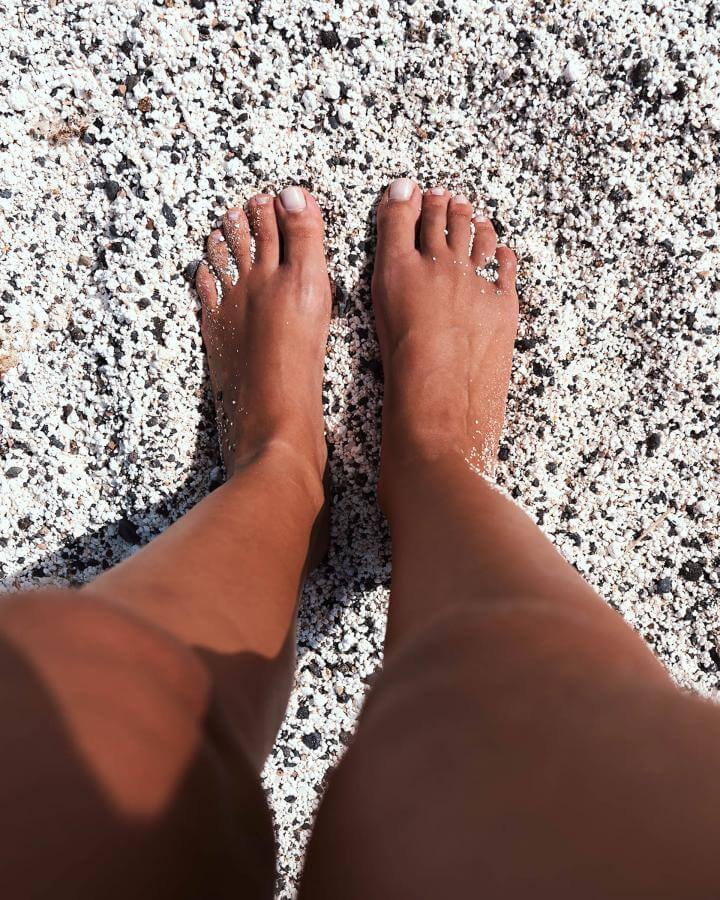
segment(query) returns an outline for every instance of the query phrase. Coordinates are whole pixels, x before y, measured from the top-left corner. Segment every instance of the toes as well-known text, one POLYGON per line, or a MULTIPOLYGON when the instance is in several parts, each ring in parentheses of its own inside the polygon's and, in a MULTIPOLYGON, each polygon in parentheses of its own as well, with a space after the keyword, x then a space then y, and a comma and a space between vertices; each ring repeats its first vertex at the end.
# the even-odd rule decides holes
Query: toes
POLYGON ((464 195, 460 194, 452 197, 449 203, 447 213, 447 242, 451 249, 462 257, 467 258, 470 252, 470 238, 471 234, 470 221, 472 214, 472 205, 464 195))
POLYGON ((195 274, 195 284, 198 295, 202 305, 203 314, 209 311, 214 311, 218 306, 218 298, 215 280, 212 275, 207 264, 203 260, 198 267, 195 274))
POLYGON ((425 192, 422 198, 422 210, 420 224, 420 248, 422 252, 436 256, 447 250, 447 242, 445 230, 447 225, 447 213, 449 194, 442 188, 437 187, 425 192))
POLYGON ((231 208, 225 214, 222 225, 223 233, 227 244, 234 258, 239 275, 244 275, 249 271, 251 263, 250 252, 250 233, 247 219, 242 209, 236 208, 231 208))
POLYGON ((379 255, 387 254, 408 253, 416 249, 416 229, 422 203, 422 195, 416 183, 410 179, 400 178, 391 183, 380 202, 377 211, 378 245, 377 251, 379 255))
POLYGON ((498 265, 498 274, 497 285, 500 290, 505 291, 510 291, 515 288, 515 284, 517 264, 516 256, 512 250, 506 246, 500 244, 495 251, 495 255, 498 265))
POLYGON ((275 208, 278 224, 282 238, 282 261, 291 265, 297 265, 315 261, 324 265, 323 232, 324 231, 322 215, 317 203, 311 195, 301 187, 291 186, 282 190, 275 200, 275 208))
POLYGON ((488 260, 494 257, 497 244, 497 240, 496 233, 491 221, 486 217, 478 215, 474 218, 473 222, 475 230, 471 255, 471 259, 475 265, 483 267, 487 264, 488 260))
POLYGON ((274 268, 279 265, 280 257, 280 242, 277 219, 273 199, 270 195, 259 194, 251 198, 247 205, 249 220, 255 244, 255 264, 274 268))
POLYGON ((207 243, 207 252, 208 258, 213 269, 222 284, 223 290, 232 287, 232 275, 230 267, 227 245, 223 233, 217 229, 210 233, 207 243))

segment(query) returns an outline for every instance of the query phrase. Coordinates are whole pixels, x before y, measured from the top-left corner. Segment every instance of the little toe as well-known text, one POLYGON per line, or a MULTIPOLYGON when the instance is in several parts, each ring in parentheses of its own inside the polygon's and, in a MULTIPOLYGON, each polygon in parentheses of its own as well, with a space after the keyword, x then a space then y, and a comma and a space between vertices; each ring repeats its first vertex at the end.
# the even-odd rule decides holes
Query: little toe
POLYGON ((377 211, 378 244, 377 251, 379 257, 412 252, 416 249, 416 230, 422 204, 422 196, 419 188, 415 182, 407 178, 401 178, 392 182, 379 203, 377 211))
POLYGON ((484 267, 490 259, 494 257, 497 244, 497 238, 495 230, 490 219, 484 216, 478 215, 473 220, 475 231, 471 255, 474 265, 484 267))
POLYGON ((231 288, 233 283, 229 260, 228 249, 223 233, 218 228, 210 233, 207 243, 207 253, 209 261, 223 288, 226 289, 231 288))
POLYGON ((244 275, 249 271, 251 263, 250 250, 250 235, 248 221, 242 209, 238 208, 231 208, 225 214, 222 225, 223 233, 227 244, 234 258, 239 275, 244 275))
POLYGON ((249 200, 247 206, 249 221, 255 243, 255 264, 261 266, 275 268, 279 265, 280 257, 280 240, 277 220, 273 198, 266 194, 257 194, 249 200))
POLYGON ((324 226, 320 208, 310 193, 297 186, 289 186, 282 190, 275 200, 275 210, 282 239, 282 261, 291 265, 311 263, 319 263, 324 266, 323 232, 324 226))
POLYGON ((469 200, 462 193, 454 196, 449 201, 447 212, 447 243, 454 252, 464 258, 468 257, 470 253, 470 238, 471 234, 470 221, 472 214, 472 206, 469 200))
POLYGON ((513 291, 515 287, 517 264, 516 256, 510 248, 504 245, 498 245, 495 254, 498 265, 498 274, 497 285, 500 290, 506 292, 513 291))
POLYGON ((446 236, 447 214, 449 195, 443 188, 436 187, 424 192, 422 199, 422 210, 420 224, 420 247, 422 252, 436 256, 446 251, 448 244, 446 236))
POLYGON ((202 307, 203 318, 209 312, 215 311, 218 306, 218 297, 215 280, 207 264, 204 261, 199 264, 195 274, 195 285, 202 307))

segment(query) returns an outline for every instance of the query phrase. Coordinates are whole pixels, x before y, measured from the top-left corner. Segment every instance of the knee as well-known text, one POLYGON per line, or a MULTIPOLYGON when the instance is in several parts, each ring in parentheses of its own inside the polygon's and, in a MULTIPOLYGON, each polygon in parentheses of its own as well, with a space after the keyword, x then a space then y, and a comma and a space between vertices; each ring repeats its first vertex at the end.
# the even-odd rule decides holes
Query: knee
POLYGON ((450 605, 411 640, 390 653, 370 701, 382 694, 393 695, 387 685, 396 686, 398 695, 412 689, 433 695, 450 691, 457 695, 482 692, 513 693, 527 686, 591 683, 595 675, 613 683, 671 685, 670 677, 647 645, 619 615, 601 601, 591 605, 558 604, 534 597, 506 597, 475 604, 450 605))
POLYGON ((213 702, 208 673, 194 653, 160 630, 88 594, 58 590, 19 594, 0 599, 0 713, 14 725, 0 744, 0 771, 3 782, 12 779, 14 803, 2 811, 0 824, 20 828, 35 821, 25 844, 44 848, 47 872, 37 871, 37 879, 49 878, 55 866, 69 867, 78 852, 91 859, 88 881, 97 876, 103 887, 87 895, 112 897, 122 884, 124 896, 199 896, 207 890, 214 896, 234 896, 241 885, 257 879, 257 896, 270 896, 274 853, 272 827, 260 782, 213 702), (119 870, 115 884, 103 866, 93 870, 94 849, 110 853, 119 870), (64 826, 58 828, 56 821, 34 816, 33 811, 49 797, 64 826))
POLYGON ((166 803, 188 765, 204 741, 203 729, 210 701, 210 684, 206 671, 194 654, 163 632, 106 603, 76 591, 36 591, 10 596, 0 602, 0 656, 9 666, 21 659, 25 676, 6 679, 0 688, 0 704, 16 704, 18 691, 44 698, 44 709, 52 709, 63 724, 69 746, 74 748, 111 804, 122 814, 141 817, 153 814, 166 803))

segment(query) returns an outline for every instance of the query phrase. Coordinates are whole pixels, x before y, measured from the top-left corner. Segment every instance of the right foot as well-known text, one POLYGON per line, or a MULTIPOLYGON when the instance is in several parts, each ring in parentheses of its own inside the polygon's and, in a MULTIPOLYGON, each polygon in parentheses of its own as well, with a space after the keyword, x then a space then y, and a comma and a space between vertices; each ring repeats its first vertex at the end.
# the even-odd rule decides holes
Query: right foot
POLYGON ((316 200, 301 187, 288 187, 276 197, 257 195, 247 204, 248 216, 241 208, 228 209, 220 229, 211 232, 207 244, 208 263, 199 265, 195 282, 202 306, 202 329, 218 416, 221 447, 228 477, 271 447, 279 448, 322 480, 326 459, 322 402, 323 367, 331 308, 330 288, 323 247, 323 219, 316 200), (210 266, 222 286, 219 296, 210 266), (230 256, 238 273, 233 281, 230 256), (254 260, 251 256, 251 233, 255 243, 254 260))
POLYGON ((502 428, 518 317, 518 301, 515 286, 516 258, 509 248, 497 245, 495 232, 489 219, 473 216, 470 201, 438 188, 423 193, 410 179, 397 179, 387 190, 378 207, 378 245, 372 287, 374 307, 385 376, 380 491, 383 496, 398 467, 451 454, 459 456, 478 473, 492 474, 502 428), (494 258, 498 267, 497 282, 476 274, 494 258), (470 250, 472 219, 476 231, 470 250))

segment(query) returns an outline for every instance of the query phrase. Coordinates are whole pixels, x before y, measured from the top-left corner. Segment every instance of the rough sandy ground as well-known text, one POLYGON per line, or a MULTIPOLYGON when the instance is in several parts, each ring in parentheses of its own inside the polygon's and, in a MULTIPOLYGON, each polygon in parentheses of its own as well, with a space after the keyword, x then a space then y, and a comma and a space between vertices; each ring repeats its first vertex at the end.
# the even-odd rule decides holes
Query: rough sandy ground
POLYGON ((329 565, 313 578, 305 593, 297 686, 266 777, 280 831, 281 896, 290 896, 324 773, 344 749, 370 675, 380 665, 389 565, 387 534, 374 502, 381 382, 367 294, 376 197, 390 177, 407 173, 469 193, 521 256, 522 317, 499 479, 571 560, 650 642, 681 684, 712 694, 719 684, 717 575, 719 226, 720 82, 720 8, 710 2, 450 2, 257 2, 49 0, 35 4, 0 0, 4 26, 0 76, 0 328, 2 492, 0 506, 0 574, 6 587, 87 580, 165 527, 220 477, 193 298, 186 281, 205 234, 226 204, 297 180, 314 190, 327 215, 329 257, 340 291, 328 356, 326 407, 336 489, 334 543, 329 565))

